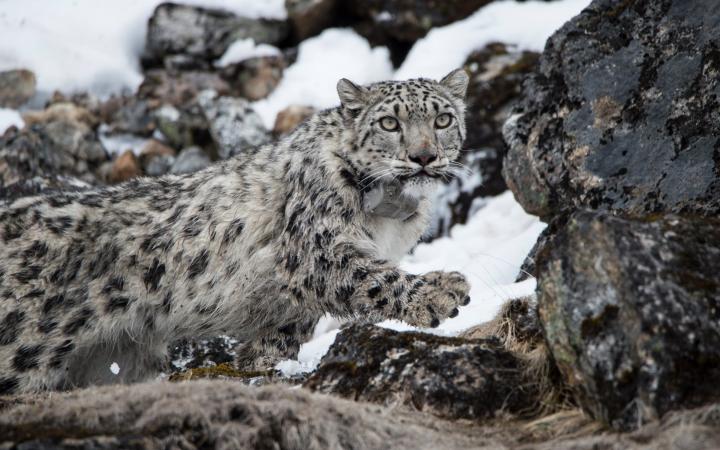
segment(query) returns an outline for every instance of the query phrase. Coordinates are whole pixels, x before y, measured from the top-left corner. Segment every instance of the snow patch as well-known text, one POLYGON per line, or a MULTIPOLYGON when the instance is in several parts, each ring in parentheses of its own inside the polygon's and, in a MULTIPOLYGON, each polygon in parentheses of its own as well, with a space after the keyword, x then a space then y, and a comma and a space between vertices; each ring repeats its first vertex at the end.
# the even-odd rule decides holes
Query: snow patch
POLYGON ((117 362, 113 362, 110 366, 109 368, 112 374, 113 373, 114 375, 118 375, 120 371, 120 368, 117 362))
POLYGON ((225 67, 231 64, 238 63, 251 58, 267 56, 276 56, 282 54, 278 48, 268 44, 256 44, 253 38, 248 38, 246 39, 241 39, 233 42, 220 59, 215 64, 216 67, 225 67))
POLYGON ((260 114, 267 128, 272 129, 278 112, 290 105, 306 105, 321 109, 328 108, 339 104, 336 88, 339 79, 346 78, 360 84, 365 84, 392 78, 393 71, 388 49, 384 47, 371 48, 366 40, 350 29, 328 29, 319 35, 304 41, 300 44, 297 61, 287 68, 280 83, 270 96, 253 104, 254 109, 260 114))
MULTIPOLYGON (((125 90, 135 90, 142 80, 139 59, 145 43, 147 22, 155 8, 162 0, 26 0, 2 2, 0 14, 0 70, 23 68, 31 70, 36 74, 38 93, 47 96, 57 89, 65 93, 88 91, 102 97, 125 90)), ((186 4, 226 9, 246 17, 285 19, 287 15, 283 0, 182 0, 186 4)))
POLYGON ((15 110, 11 109, 4 108, 0 108, 0 136, 6 132, 11 126, 15 126, 19 128, 24 128, 24 122, 19 112, 15 110))
POLYGON ((442 27, 432 29, 426 36, 415 43, 405 60, 395 75, 395 79, 404 79, 416 77, 440 78, 462 65, 471 52, 495 41, 516 46, 522 50, 542 51, 548 37, 570 19, 582 11, 591 2, 587 0, 560 0, 549 2, 532 0, 527 2, 504 1, 496 1, 482 8, 467 18, 442 27))

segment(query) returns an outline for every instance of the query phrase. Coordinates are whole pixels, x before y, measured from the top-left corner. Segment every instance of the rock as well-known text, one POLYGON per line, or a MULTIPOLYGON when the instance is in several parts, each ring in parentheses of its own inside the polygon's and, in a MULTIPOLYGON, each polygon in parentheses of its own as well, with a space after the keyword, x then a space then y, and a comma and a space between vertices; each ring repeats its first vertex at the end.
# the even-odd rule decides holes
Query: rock
POLYGON ((47 115, 48 122, 38 122, 26 127, 22 130, 10 130, 0 137, 0 188, 35 177, 49 178, 59 175, 74 176, 94 185, 98 180, 94 172, 104 162, 108 160, 108 155, 94 132, 87 124, 75 119, 74 113, 64 116, 47 115))
POLYGON ((219 97, 215 91, 203 91, 198 98, 198 102, 209 124, 210 133, 216 145, 219 158, 226 159, 238 154, 250 148, 270 142, 270 137, 260 117, 252 108, 247 100, 230 97, 219 97))
POLYGON ((145 145, 141 151, 139 157, 140 164, 144 173, 150 176, 158 176, 167 173, 171 168, 175 161, 175 150, 159 141, 151 138, 145 145))
POLYGON ((19 398, 4 404, 0 422, 0 449, 76 448, 145 450, 179 448, 185 449, 230 448, 317 450, 329 448, 378 449, 408 448, 419 449, 454 449, 475 448, 482 443, 499 444, 495 439, 470 433, 453 424, 399 411, 387 411, 377 406, 324 396, 282 386, 251 388, 236 382, 217 380, 203 380, 178 383, 162 382, 94 388, 27 399, 19 398))
POLYGON ((17 70, 0 71, 0 108, 7 108, 16 109, 28 102, 35 94, 37 82, 35 74, 31 71, 23 69, 17 70))
POLYGON ((199 92, 208 89, 216 90, 220 95, 233 95, 238 94, 218 73, 202 71, 171 71, 159 69, 145 71, 145 77, 138 89, 138 98, 153 100, 160 104, 181 107, 193 101, 199 92))
POLYGON ((111 106, 106 106, 105 112, 108 116, 107 119, 108 125, 104 131, 109 134, 130 134, 138 136, 149 137, 153 134, 157 126, 154 114, 154 106, 150 101, 135 97, 124 97, 117 106, 117 109, 111 110, 111 106))
POLYGON ((166 155, 160 155, 153 157, 143 166, 143 170, 146 175, 151 176, 158 176, 163 175, 169 172, 172 168, 176 161, 176 159, 174 156, 166 155))
POLYGON ((474 340, 442 337, 418 332, 397 332, 366 324, 347 327, 340 333, 317 369, 304 385, 314 391, 336 394, 358 400, 392 404, 402 404, 446 418, 491 418, 503 413, 517 413, 530 407, 537 399, 537 393, 531 385, 525 381, 523 363, 494 339, 474 340))
POLYGON ((190 340, 183 340, 173 344, 170 348, 170 353, 171 369, 176 372, 202 367, 216 366, 225 363, 232 363, 236 355, 235 348, 238 342, 234 338, 227 336, 220 336, 211 339, 188 341, 190 340))
POLYGON ((194 172, 202 169, 208 166, 211 162, 209 157, 203 150, 198 147, 189 147, 180 152, 170 170, 171 173, 178 174, 194 172))
POLYGON ((252 38, 257 43, 279 44, 288 34, 287 24, 282 21, 240 17, 228 11, 183 5, 172 3, 163 3, 157 7, 149 21, 145 49, 142 60, 144 67, 164 66, 168 68, 187 69, 192 68, 203 69, 211 67, 212 61, 219 58, 236 39, 252 38))
POLYGON ((158 129, 168 144, 174 148, 180 149, 192 146, 199 146, 208 149, 210 153, 214 153, 215 145, 209 130, 209 125, 202 110, 195 100, 181 108, 177 108, 171 105, 163 105, 154 111, 154 116, 158 129))
POLYGON ((93 128, 99 124, 99 120, 86 108, 71 102, 64 101, 50 104, 46 109, 38 111, 29 111, 24 113, 22 117, 27 127, 30 127, 37 124, 45 124, 53 122, 65 122, 78 127, 93 128))
POLYGON ((286 0, 285 5, 292 30, 293 38, 296 42, 300 42, 319 33, 326 28, 332 26, 337 14, 336 8, 337 4, 337 0, 286 0))
POLYGON ((720 222, 717 218, 681 217, 670 215, 651 216, 641 220, 624 219, 605 212, 576 212, 538 253, 539 283, 539 313, 546 340, 563 378, 587 412, 618 430, 629 429, 662 416, 673 409, 692 407, 720 399, 720 302, 720 280, 716 271, 720 264, 720 222))
POLYGON ((599 209, 640 216, 650 213, 679 212, 713 216, 720 212, 720 190, 718 156, 720 128, 720 61, 716 39, 720 32, 720 13, 715 0, 644 2, 617 2, 610 0, 596 0, 579 15, 566 24, 549 39, 538 70, 524 85, 524 101, 517 111, 521 115, 509 122, 504 133, 510 148, 505 164, 505 178, 524 210, 547 219, 577 208, 599 209))
POLYGON ((108 179, 109 183, 120 183, 142 175, 142 171, 139 160, 135 155, 132 150, 126 150, 114 161, 108 179))
POLYGON ((256 101, 264 98, 274 91, 274 90, 280 82, 285 68, 285 62, 283 56, 264 56, 260 57, 250 58, 237 63, 228 65, 222 69, 222 76, 230 83, 234 86, 239 95, 252 101, 256 101))
POLYGON ((538 53, 514 50, 501 43, 491 43, 481 49, 475 51, 468 57, 463 66, 470 76, 466 99, 467 105, 466 121, 467 125, 467 136, 459 162, 467 168, 457 170, 458 176, 440 191, 436 205, 435 222, 432 227, 436 236, 448 235, 453 225, 466 222, 471 215, 481 207, 479 199, 500 194, 508 188, 502 176, 502 163, 507 147, 502 136, 502 128, 520 97, 522 82, 525 76, 533 70, 539 57, 538 53))
POLYGON ((290 133, 301 123, 311 116, 315 111, 314 107, 299 105, 290 105, 279 112, 274 123, 273 132, 276 136, 282 136, 290 133))

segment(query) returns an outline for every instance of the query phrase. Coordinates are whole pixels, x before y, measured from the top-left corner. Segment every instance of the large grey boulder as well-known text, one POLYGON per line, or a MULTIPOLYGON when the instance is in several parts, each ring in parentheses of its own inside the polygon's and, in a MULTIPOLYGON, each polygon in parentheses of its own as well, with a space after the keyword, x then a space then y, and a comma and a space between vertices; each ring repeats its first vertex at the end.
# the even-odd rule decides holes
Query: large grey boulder
POLYGON ((279 44, 287 35, 289 29, 284 21, 240 17, 226 10, 197 7, 173 3, 163 3, 156 8, 148 23, 145 51, 143 55, 143 65, 147 67, 156 66, 164 66, 170 68, 210 68, 211 62, 219 58, 235 40, 251 38, 257 43, 279 44))
POLYGON ((504 135, 510 147, 505 164, 505 178, 518 200, 528 212, 546 218, 580 207, 600 209, 639 215, 657 212, 684 212, 710 216, 720 213, 720 75, 720 59, 717 38, 720 34, 720 12, 716 0, 685 0, 633 1, 595 0, 589 7, 554 34, 548 41, 537 71, 524 85, 524 102, 516 112, 521 115, 508 122, 504 135))
POLYGON ((720 276, 720 220, 713 218, 666 216, 649 217, 643 220, 629 220, 601 212, 577 212, 538 250, 539 286, 539 314, 547 343, 564 379, 586 411, 617 429, 629 429, 662 416, 673 409, 691 407, 720 399, 720 276))

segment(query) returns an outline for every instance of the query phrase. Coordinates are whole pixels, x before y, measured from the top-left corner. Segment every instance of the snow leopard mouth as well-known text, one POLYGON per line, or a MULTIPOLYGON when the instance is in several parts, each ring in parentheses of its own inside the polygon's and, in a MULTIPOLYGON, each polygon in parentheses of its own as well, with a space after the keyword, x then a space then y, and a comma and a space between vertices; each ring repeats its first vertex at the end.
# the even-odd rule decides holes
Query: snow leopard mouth
POLYGON ((440 179, 444 176, 444 171, 429 170, 425 168, 421 168, 411 173, 399 176, 398 178, 402 180, 406 180, 416 179, 420 180, 425 179, 440 179))

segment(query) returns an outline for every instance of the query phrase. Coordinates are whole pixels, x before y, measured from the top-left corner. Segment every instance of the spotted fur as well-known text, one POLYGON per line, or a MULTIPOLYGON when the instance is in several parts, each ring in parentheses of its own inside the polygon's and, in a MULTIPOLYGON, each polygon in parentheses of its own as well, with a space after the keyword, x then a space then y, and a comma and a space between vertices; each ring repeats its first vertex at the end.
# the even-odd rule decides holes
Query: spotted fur
POLYGON ((458 70, 439 82, 424 79, 384 82, 362 87, 343 79, 337 84, 342 106, 316 114, 285 139, 192 174, 133 180, 118 186, 79 192, 60 192, 20 199, 0 208, 0 394, 67 388, 88 384, 143 379, 161 370, 169 343, 184 338, 203 338, 228 332, 246 343, 243 362, 270 361, 268 349, 287 356, 294 354, 321 314, 372 320, 396 318, 421 327, 435 326, 444 318, 457 314, 457 307, 467 302, 468 285, 459 273, 407 274, 394 265, 417 241, 428 224, 429 196, 439 180, 452 175, 449 162, 456 158, 465 135, 463 97, 468 77, 458 70), (382 183, 398 185, 404 196, 415 198, 416 211, 402 220, 375 214, 362 208, 363 195, 382 183), (450 124, 438 129, 436 121, 439 114, 451 114, 450 124), (118 377, 109 372, 112 361, 121 367, 118 377), (381 124, 397 124, 397 130, 386 131, 381 124))

